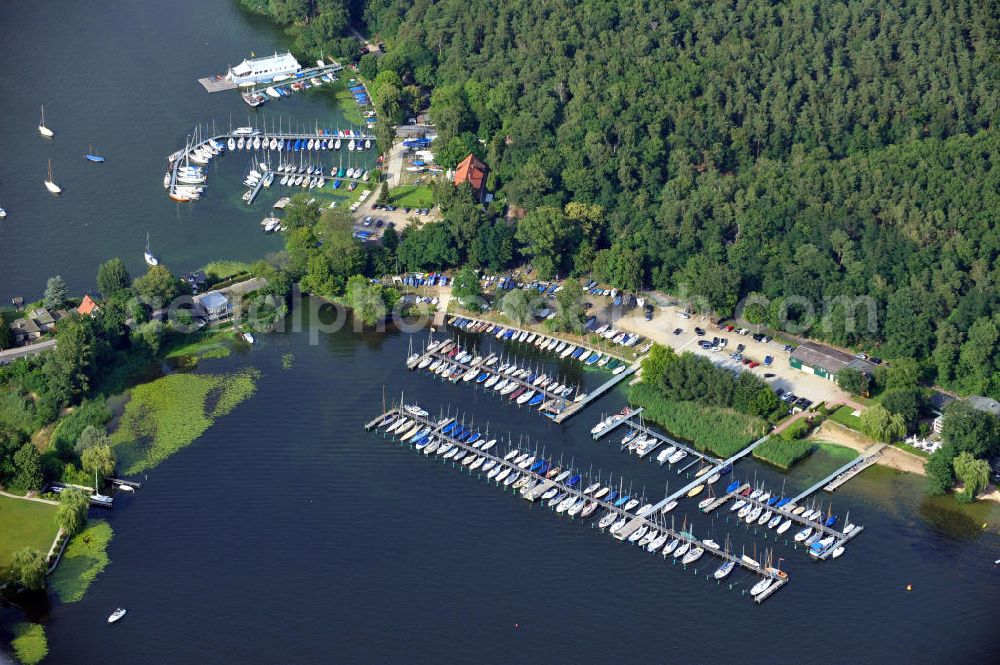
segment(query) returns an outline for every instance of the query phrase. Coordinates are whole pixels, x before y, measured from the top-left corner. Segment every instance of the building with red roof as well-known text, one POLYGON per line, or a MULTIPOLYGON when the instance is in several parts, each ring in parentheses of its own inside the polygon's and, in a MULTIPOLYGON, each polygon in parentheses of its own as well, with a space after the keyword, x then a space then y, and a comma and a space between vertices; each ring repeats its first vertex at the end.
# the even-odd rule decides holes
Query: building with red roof
POLYGON ((464 183, 469 183, 477 200, 481 200, 485 187, 486 178, 488 171, 488 167, 471 152, 467 157, 460 162, 455 171, 454 182, 457 187, 464 183))
POLYGON ((98 308, 97 303, 88 295, 84 296, 83 300, 77 309, 77 312, 82 315, 89 316, 93 314, 98 308))

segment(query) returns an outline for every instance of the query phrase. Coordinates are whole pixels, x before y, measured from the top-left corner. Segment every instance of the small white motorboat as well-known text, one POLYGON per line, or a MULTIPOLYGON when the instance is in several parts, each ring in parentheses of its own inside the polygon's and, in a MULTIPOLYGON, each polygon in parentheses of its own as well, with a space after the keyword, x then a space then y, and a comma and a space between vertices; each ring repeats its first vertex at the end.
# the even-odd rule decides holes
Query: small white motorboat
POLYGON ((251 345, 255 343, 255 340, 253 336, 250 332, 244 332, 242 335, 244 340, 251 345))
POLYGON ((127 610, 123 608, 118 608, 107 618, 107 623, 111 624, 116 622, 123 618, 127 612, 127 610))

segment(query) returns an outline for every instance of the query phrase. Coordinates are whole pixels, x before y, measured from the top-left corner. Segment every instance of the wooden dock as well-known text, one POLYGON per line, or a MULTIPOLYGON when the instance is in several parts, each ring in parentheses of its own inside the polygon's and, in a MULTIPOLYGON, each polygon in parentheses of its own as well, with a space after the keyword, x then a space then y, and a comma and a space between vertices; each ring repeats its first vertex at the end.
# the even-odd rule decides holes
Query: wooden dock
POLYGON ((692 489, 701 484, 705 483, 707 478, 716 473, 720 473, 727 467, 731 467, 736 461, 749 454, 754 449, 768 439, 770 435, 765 435, 745 448, 726 460, 720 462, 713 468, 701 476, 697 476, 690 482, 673 493, 665 497, 654 506, 654 512, 660 510, 665 506, 673 501, 679 500, 683 497, 692 489))
POLYGON ((821 488, 828 492, 832 492, 865 469, 874 464, 880 459, 882 450, 886 444, 878 444, 871 447, 857 457, 848 462, 793 498, 791 503, 798 503, 821 488))
POLYGON ((208 93, 214 93, 224 91, 237 89, 239 86, 224 76, 216 75, 199 78, 198 82, 205 88, 208 93))
MULTIPOLYGON (((415 414, 412 407, 394 407, 372 419, 364 426, 368 430, 374 429, 391 417, 397 419, 402 416, 411 420, 430 432, 429 437, 449 443, 463 451, 463 457, 472 454, 483 457, 496 465, 531 478, 540 484, 524 495, 525 500, 534 501, 547 491, 555 488, 564 496, 596 502, 599 508, 616 515, 627 522, 613 534, 616 539, 625 540, 641 527, 645 526, 693 547, 697 547, 725 562, 729 561, 759 577, 773 579, 769 592, 760 593, 754 600, 759 603, 771 595, 788 581, 788 576, 763 566, 706 543, 685 532, 679 532, 640 516, 626 511, 613 503, 585 495, 580 488, 587 483, 584 479, 572 486, 516 466, 499 451, 495 454, 481 450, 443 434, 443 432, 454 419, 446 418, 436 421, 429 417, 415 414), (546 488, 537 493, 540 487, 546 488)), ((479 478, 483 479, 484 473, 475 471, 479 478)), ((656 511, 648 511, 647 515, 654 516, 656 511)), ((460 469, 469 468, 464 465, 455 465, 460 469)), ((518 449, 512 445, 511 450, 518 449)))

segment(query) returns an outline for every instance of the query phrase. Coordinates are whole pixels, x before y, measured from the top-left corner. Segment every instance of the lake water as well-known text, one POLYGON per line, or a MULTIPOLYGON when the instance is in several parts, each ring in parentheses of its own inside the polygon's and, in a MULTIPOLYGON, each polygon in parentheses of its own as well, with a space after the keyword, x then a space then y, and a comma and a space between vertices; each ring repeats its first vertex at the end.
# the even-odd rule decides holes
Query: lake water
MULTIPOLYGON (((686 570, 600 533, 586 521, 564 518, 361 428, 401 391, 433 412, 452 407, 492 432, 504 433, 656 498, 685 481, 673 471, 627 456, 607 442, 593 443, 588 430, 601 415, 623 405, 622 393, 612 393, 561 427, 467 385, 448 385, 403 368, 410 335, 345 331, 319 335, 315 345, 307 332, 264 334, 252 351, 202 363, 200 371, 223 372, 251 365, 261 370, 258 392, 189 447, 151 471, 136 498, 123 498, 109 518, 117 534, 109 549, 112 563, 78 604, 53 606, 46 620, 51 664, 122 660, 134 665, 173 663, 506 663, 526 658, 587 663, 700 663, 730 659, 745 663, 985 663, 996 648, 998 510, 990 505, 960 512, 950 499, 925 499, 921 479, 875 467, 822 500, 867 529, 836 562, 814 563, 802 552, 728 519, 729 513, 705 517, 687 500, 673 513, 702 537, 731 538, 737 550, 773 549, 792 581, 759 607, 745 593, 755 580, 737 571, 722 586, 705 578, 716 566, 706 557, 686 570), (127 619, 110 628, 104 618, 118 605, 130 609, 127 619)), ((117 253, 138 273, 145 231, 151 231, 156 249, 174 270, 194 269, 213 257, 252 259, 279 246, 257 230, 261 207, 248 211, 214 190, 197 205, 177 206, 163 195, 164 156, 178 147, 195 121, 245 121, 248 108, 233 94, 207 95, 194 80, 238 60, 251 49, 261 53, 281 47, 280 33, 240 13, 228 2, 62 2, 0 5, 0 33, 5 50, 0 201, 12 214, 0 224, 0 295, 39 295, 46 276, 61 272, 75 291, 90 288, 97 263, 117 253), (50 156, 67 194, 53 200, 40 185, 50 156), (43 144, 34 126, 42 102, 57 138, 43 144), (80 158, 91 142, 109 159, 103 166, 88 165, 80 158)), ((738 463, 735 475, 794 493, 837 466, 837 456, 824 450, 786 476, 750 460, 738 463)), ((304 122, 337 116, 329 101, 303 96, 271 106, 304 122)), ((566 364, 564 374, 593 387, 607 375, 566 364)), ((553 366, 551 355, 531 360, 553 366)))

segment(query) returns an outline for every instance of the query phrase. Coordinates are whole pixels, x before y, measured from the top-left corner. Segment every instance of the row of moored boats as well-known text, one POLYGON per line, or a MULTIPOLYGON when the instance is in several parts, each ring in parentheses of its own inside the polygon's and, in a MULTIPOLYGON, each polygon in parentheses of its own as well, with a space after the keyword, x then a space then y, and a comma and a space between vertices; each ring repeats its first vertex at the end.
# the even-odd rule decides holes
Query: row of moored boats
POLYGON ((539 333, 507 327, 485 321, 473 320, 461 317, 454 317, 449 320, 449 324, 471 333, 493 334, 496 339, 525 343, 557 354, 562 358, 570 358, 578 360, 586 365, 594 365, 607 368, 614 374, 620 374, 628 368, 627 363, 606 353, 595 351, 583 346, 578 346, 564 340, 539 333))
POLYGON ((474 351, 464 349, 452 340, 441 340, 429 343, 424 353, 412 354, 407 362, 408 368, 426 370, 454 383, 475 383, 520 405, 536 406, 542 409, 548 406, 548 400, 581 401, 587 395, 580 393, 579 388, 539 370, 519 366, 516 362, 504 361, 497 353, 484 356, 476 355, 474 351))
MULTIPOLYGON (((599 481, 583 486, 583 476, 570 468, 564 468, 554 460, 513 446, 502 457, 499 451, 493 452, 498 441, 453 418, 445 418, 435 423, 428 419, 428 412, 415 405, 407 405, 397 412, 388 414, 372 425, 427 456, 435 455, 473 471, 485 474, 486 479, 514 490, 528 500, 542 502, 557 513, 574 517, 589 518, 604 506, 605 512, 596 525, 620 540, 636 544, 651 553, 660 552, 664 558, 673 558, 685 565, 698 561, 707 551, 726 556, 712 576, 718 580, 728 577, 737 562, 713 540, 700 541, 685 530, 677 532, 660 521, 652 504, 623 490, 599 481), (626 533, 625 526, 636 518, 643 518, 644 522, 635 530, 626 533)), ((764 592, 777 580, 786 578, 784 571, 764 567, 744 554, 745 563, 767 572, 751 591, 754 597, 764 592)))

